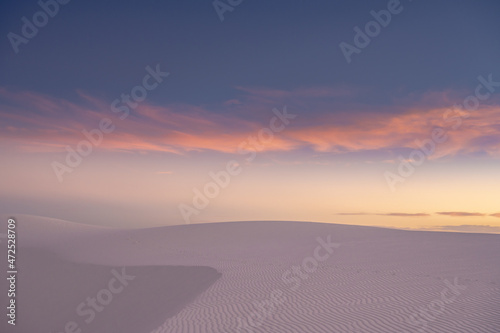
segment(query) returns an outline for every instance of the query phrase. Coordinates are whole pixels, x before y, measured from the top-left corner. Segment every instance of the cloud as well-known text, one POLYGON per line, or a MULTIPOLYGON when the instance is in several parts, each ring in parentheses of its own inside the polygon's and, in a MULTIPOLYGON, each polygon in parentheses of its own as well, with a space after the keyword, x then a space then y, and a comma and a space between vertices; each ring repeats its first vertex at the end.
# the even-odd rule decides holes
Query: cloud
MULTIPOLYGON (((0 138, 5 146, 16 147, 28 151, 64 151, 65 145, 74 145, 84 138, 82 131, 97 128, 101 118, 110 118, 117 129, 107 135, 98 149, 118 151, 160 151, 179 154, 195 151, 215 151, 225 153, 236 153, 240 144, 269 125, 269 120, 274 116, 270 110, 288 105, 288 112, 299 115, 288 127, 267 144, 261 146, 260 151, 292 151, 306 148, 317 152, 340 153, 371 151, 387 152, 402 148, 415 149, 421 143, 429 140, 433 129, 440 128, 446 131, 447 140, 437 146, 432 158, 479 153, 500 157, 500 106, 485 106, 467 115, 450 107, 442 106, 444 102, 437 97, 408 105, 395 105, 390 107, 374 106, 368 111, 367 107, 353 102, 358 91, 342 88, 319 88, 298 89, 291 91, 239 88, 240 96, 221 104, 205 107, 183 104, 172 104, 161 106, 142 103, 124 120, 110 110, 110 103, 78 91, 81 100, 77 103, 32 92, 19 92, 0 88, 0 138), (461 120, 460 126, 452 129, 461 120)), ((452 102, 448 94, 444 101, 452 102)))
POLYGON ((424 213, 387 213, 385 214, 378 214, 376 215, 389 216, 407 217, 425 217, 430 216, 430 214, 424 213))
MULTIPOLYGON (((15 93, 0 89, 0 95, 16 106, 14 107, 5 103, 1 106, 0 117, 1 139, 29 151, 64 151, 65 145, 74 145, 86 138, 82 132, 99 128, 100 121, 104 118, 110 118, 116 130, 105 136, 98 148, 106 150, 121 151, 161 151, 181 154, 190 151, 212 150, 221 152, 232 153, 251 135, 255 135, 262 126, 254 122, 234 117, 220 115, 195 106, 185 105, 171 105, 164 107, 142 104, 123 120, 111 111, 109 104, 85 95, 81 95, 86 103, 78 104, 33 93, 15 93)), ((280 138, 275 138, 270 144, 261 146, 261 150, 289 150, 291 143, 280 138)))
POLYGON ((438 212, 435 214, 442 215, 443 215, 455 217, 481 217, 486 216, 486 214, 474 212, 438 212))
POLYGON ((364 215, 381 216, 385 216, 404 217, 425 217, 430 216, 430 214, 424 213, 339 213, 335 215, 352 216, 364 215))
POLYGON ((427 230, 448 231, 464 232, 483 233, 500 233, 500 226, 480 225, 465 225, 453 226, 447 225, 449 226, 439 226, 427 228, 423 228, 419 230, 427 230))
MULTIPOLYGON (((384 216, 405 217, 425 217, 432 216, 432 214, 424 213, 400 213, 396 212, 390 213, 378 213, 356 212, 349 212, 345 213, 338 213, 335 215, 348 216, 361 216, 365 215, 376 216, 384 216)), ((490 214, 481 213, 475 212, 437 212, 434 214, 455 217, 484 217, 488 216, 500 218, 500 213, 490 214)))

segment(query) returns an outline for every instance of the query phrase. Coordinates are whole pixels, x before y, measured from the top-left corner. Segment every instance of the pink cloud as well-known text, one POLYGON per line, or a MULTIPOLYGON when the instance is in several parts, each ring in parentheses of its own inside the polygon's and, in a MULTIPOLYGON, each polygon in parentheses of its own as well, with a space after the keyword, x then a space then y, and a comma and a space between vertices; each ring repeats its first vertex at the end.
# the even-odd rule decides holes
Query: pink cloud
MULTIPOLYGON (((498 157, 500 153, 500 106, 487 106, 470 113, 467 117, 450 107, 432 107, 427 105, 407 107, 399 106, 400 112, 379 110, 352 112, 338 110, 334 114, 326 111, 327 104, 319 103, 320 111, 310 114, 303 112, 302 104, 303 99, 314 100, 319 97, 347 96, 351 93, 347 89, 314 88, 289 91, 239 88, 248 96, 223 103, 220 107, 244 107, 246 116, 253 110, 262 111, 262 120, 246 118, 237 113, 215 113, 201 107, 183 104, 173 104, 165 106, 156 106, 143 103, 124 120, 111 111, 109 103, 78 91, 84 103, 79 104, 31 92, 15 92, 1 88, 0 96, 6 103, 0 103, 1 140, 26 151, 62 151, 66 145, 75 144, 85 138, 80 131, 97 128, 100 120, 105 117, 111 119, 116 128, 114 132, 106 135, 99 149, 120 151, 124 150, 159 151, 181 154, 191 151, 210 150, 233 154, 249 136, 255 136, 273 116, 271 109, 275 107, 281 108, 280 104, 270 103, 276 99, 291 98, 295 104, 288 107, 289 112, 300 115, 286 130, 276 134, 271 142, 260 147, 260 151, 289 151, 307 147, 319 152, 343 153, 370 150, 391 150, 397 148, 417 148, 416 140, 425 140, 431 138, 431 130, 437 127, 445 129, 449 138, 446 142, 439 144, 433 158, 445 156, 482 152, 498 157), (460 119, 462 123, 455 129, 451 129, 460 119)), ((438 94, 431 99, 439 99, 438 94)))

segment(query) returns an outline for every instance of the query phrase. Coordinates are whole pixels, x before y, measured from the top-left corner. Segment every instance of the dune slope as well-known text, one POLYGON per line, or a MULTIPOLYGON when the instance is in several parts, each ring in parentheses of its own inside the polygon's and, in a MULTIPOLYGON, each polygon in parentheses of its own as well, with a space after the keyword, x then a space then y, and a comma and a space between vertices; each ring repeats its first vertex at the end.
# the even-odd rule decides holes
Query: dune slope
MULTIPOLYGON (((71 318, 84 319, 75 314, 75 307, 87 296, 95 296, 111 277, 110 269, 125 266, 138 277, 102 311, 91 324, 96 325, 101 321, 108 332, 369 332, 500 332, 500 235, 408 231, 346 225, 272 221, 221 223, 127 230, 88 227, 26 216, 19 218, 19 233, 24 236, 25 273, 44 275, 43 261, 54 265, 48 271, 73 281, 74 296, 70 284, 59 291, 52 285, 52 295, 57 295, 60 303, 50 303, 48 311, 60 314, 54 328, 71 318), (139 314, 142 320, 131 320, 132 303, 151 306, 139 314), (45 253, 31 253, 30 247, 45 253), (176 290, 193 292, 175 294, 176 290), (39 263, 40 267, 32 268, 34 262, 39 263)), ((37 290, 47 284, 25 277, 26 303, 39 305, 33 297, 50 297, 37 290)), ((27 309, 18 322, 25 322, 32 310, 27 309)), ((32 317, 49 323, 45 313, 32 317)))

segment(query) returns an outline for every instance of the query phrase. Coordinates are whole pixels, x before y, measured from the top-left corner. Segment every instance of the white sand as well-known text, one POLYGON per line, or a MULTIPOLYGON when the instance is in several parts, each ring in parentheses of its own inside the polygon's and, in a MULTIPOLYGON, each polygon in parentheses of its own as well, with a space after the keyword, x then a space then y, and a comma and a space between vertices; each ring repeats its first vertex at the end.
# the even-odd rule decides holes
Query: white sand
MULTIPOLYGON (((63 332, 68 322, 74 321, 82 333, 215 332, 452 332, 500 332, 500 235, 408 231, 330 224, 287 222, 251 222, 221 223, 129 230, 108 229, 30 216, 16 216, 18 223, 18 324, 14 327, 1 320, 0 332, 45 333, 63 332), (112 299, 88 324, 84 320, 90 317, 77 314, 76 308, 89 297, 100 294, 112 294, 112 299), (122 265, 132 278, 121 291, 114 294, 103 290, 108 289, 114 273, 122 271, 122 265), (340 245, 325 249, 318 241, 327 242, 328 237, 340 245)), ((1 279, 2 308, 6 309, 6 279, 1 279)), ((6 259, 6 241, 2 239, 0 256, 6 259)), ((5 259, 0 262, 0 268, 6 272, 5 259)))

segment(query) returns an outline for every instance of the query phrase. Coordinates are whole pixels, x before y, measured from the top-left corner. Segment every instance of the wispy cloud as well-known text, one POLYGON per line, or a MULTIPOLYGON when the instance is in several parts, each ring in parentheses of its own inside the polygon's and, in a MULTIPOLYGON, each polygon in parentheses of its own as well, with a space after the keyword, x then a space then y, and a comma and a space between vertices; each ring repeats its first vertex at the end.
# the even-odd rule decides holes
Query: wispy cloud
POLYGON ((367 213, 361 212, 359 213, 339 213, 336 215, 353 216, 371 215, 374 216, 385 216, 404 217, 425 217, 430 216, 430 214, 424 213, 367 213))
MULTIPOLYGON (((335 215, 348 216, 361 216, 365 215, 376 216, 384 216, 405 217, 426 217, 431 216, 434 214, 424 213, 402 213, 398 212, 386 213, 379 213, 357 212, 346 212, 342 213, 338 213, 335 215)), ((455 217, 488 217, 486 216, 496 217, 500 218, 500 213, 489 214, 485 213, 473 212, 436 212, 435 215, 441 215, 455 217)))
MULTIPOLYGON (((80 92, 81 102, 77 103, 31 92, 17 92, 0 88, 0 138, 11 145, 32 151, 63 151, 65 146, 83 139, 81 131, 96 128, 103 117, 111 118, 117 127, 116 131, 106 137, 99 149, 119 151, 161 151, 180 154, 192 151, 210 150, 226 153, 235 153, 242 142, 268 124, 272 108, 289 103, 288 108, 292 113, 306 112, 308 117, 300 117, 268 145, 262 147, 263 151, 288 151, 309 148, 319 152, 339 153, 368 151, 388 151, 400 148, 417 148, 416 140, 428 139, 433 128, 451 126, 442 117, 447 110, 454 116, 456 111, 440 106, 431 106, 428 101, 399 106, 390 112, 378 109, 352 111, 354 103, 348 104, 354 93, 348 89, 314 88, 285 91, 239 88, 243 96, 211 107, 204 107, 182 104, 159 106, 142 103, 123 121, 110 110, 110 103, 80 92), (339 105, 337 99, 346 102, 339 105)), ((439 146, 433 157, 481 152, 500 157, 500 106, 485 106, 464 120, 459 131, 448 131, 449 139, 439 146)))
POLYGON ((455 217, 483 217, 488 215, 486 214, 474 212, 438 212, 435 214, 442 215, 443 215, 455 217))
POLYGON ((378 215, 389 216, 406 217, 425 217, 430 216, 430 214, 424 213, 387 213, 385 214, 376 214, 378 215))
POLYGON ((427 230, 448 231, 464 232, 485 233, 500 233, 500 226, 480 225, 460 225, 458 226, 440 226, 418 229, 421 230, 427 230))

